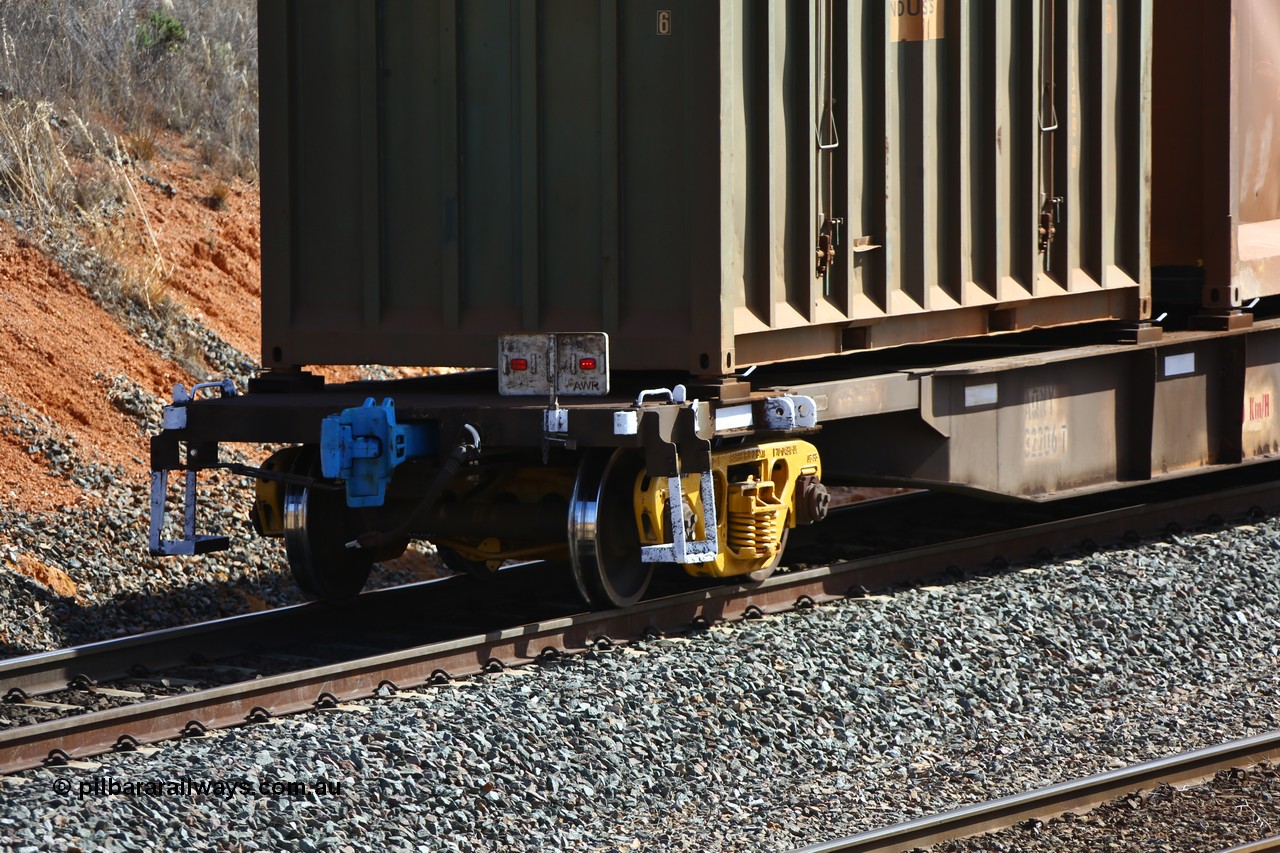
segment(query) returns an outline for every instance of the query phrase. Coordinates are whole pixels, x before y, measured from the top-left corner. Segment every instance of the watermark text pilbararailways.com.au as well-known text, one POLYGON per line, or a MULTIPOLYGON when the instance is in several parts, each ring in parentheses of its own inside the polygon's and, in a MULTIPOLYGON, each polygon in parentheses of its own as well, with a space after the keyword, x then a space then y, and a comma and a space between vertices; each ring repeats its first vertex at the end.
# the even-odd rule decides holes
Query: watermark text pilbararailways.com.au
POLYGON ((321 779, 306 781, 244 778, 221 780, 203 778, 137 779, 100 776, 79 778, 58 778, 53 785, 54 791, 61 795, 80 798, 127 797, 149 796, 154 797, 209 797, 225 799, 270 796, 295 798, 336 796, 343 792, 344 782, 321 779))

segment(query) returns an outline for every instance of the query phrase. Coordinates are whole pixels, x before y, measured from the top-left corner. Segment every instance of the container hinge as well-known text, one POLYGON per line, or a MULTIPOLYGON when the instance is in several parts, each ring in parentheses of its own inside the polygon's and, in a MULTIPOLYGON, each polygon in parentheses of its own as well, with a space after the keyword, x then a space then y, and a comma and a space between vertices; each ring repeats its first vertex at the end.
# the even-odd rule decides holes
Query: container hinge
MULTIPOLYGON (((1061 206, 1065 199, 1059 195, 1046 199, 1042 208, 1040 220, 1039 235, 1040 240, 1039 251, 1043 254, 1048 255, 1052 243, 1056 235, 1056 229, 1061 221, 1061 206)), ((1048 258, 1046 258, 1046 266, 1048 266, 1048 258)))
POLYGON ((844 222, 843 218, 831 217, 826 219, 819 233, 819 239, 816 253, 817 263, 816 271, 818 277, 826 278, 829 271, 834 267, 837 256, 837 250, 841 243, 841 229, 844 222))

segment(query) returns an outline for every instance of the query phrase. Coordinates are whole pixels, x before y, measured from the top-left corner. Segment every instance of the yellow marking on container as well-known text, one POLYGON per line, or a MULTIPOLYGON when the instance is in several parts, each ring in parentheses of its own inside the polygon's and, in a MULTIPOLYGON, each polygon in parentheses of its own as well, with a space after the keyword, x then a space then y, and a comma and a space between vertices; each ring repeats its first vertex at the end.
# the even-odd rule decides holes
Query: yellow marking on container
POLYGON ((890 25, 889 38, 890 43, 924 41, 942 39, 945 34, 945 0, 888 0, 888 9, 890 25))

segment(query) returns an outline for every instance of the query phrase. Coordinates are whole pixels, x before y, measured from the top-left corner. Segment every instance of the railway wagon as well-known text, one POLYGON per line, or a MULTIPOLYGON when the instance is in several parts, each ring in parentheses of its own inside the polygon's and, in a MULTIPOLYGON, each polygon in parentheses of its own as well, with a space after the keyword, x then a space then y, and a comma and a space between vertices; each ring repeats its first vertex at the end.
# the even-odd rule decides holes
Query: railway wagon
POLYGON ((1275 319, 1280 147, 1270 145, 1280 100, 1277 10, 1267 0, 912 0, 856 3, 837 0, 467 0, 260 0, 264 369, 243 395, 227 380, 178 389, 152 446, 151 552, 190 555, 226 546, 227 537, 198 531, 198 472, 227 467, 256 480, 251 516, 259 534, 282 537, 293 574, 309 595, 337 601, 360 591, 374 562, 398 554, 414 538, 431 539, 449 567, 483 575, 510 559, 562 560, 589 606, 627 606, 642 597, 655 570, 751 582, 777 569, 790 528, 824 520, 830 483, 873 483, 964 490, 1002 500, 1046 500, 1271 459, 1279 453, 1280 320, 1275 319), (307 365, 368 363, 474 368, 451 375, 327 386, 307 365), (219 447, 241 441, 282 445, 256 468, 220 460, 219 447), (182 473, 182 514, 169 520, 170 474, 182 473))

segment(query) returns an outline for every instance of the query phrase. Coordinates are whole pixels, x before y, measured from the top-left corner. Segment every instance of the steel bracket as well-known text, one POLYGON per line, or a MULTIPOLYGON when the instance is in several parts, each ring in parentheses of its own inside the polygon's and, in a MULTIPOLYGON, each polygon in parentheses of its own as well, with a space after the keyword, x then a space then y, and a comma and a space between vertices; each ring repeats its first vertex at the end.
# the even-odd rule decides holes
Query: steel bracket
POLYGON ((218 535, 202 535, 196 533, 198 509, 197 476, 198 469, 219 467, 217 443, 188 444, 185 464, 178 459, 180 439, 173 435, 165 436, 163 432, 184 430, 187 425, 187 405, 203 391, 212 391, 223 397, 237 397, 237 389, 230 378, 216 381, 196 384, 189 390, 182 384, 174 385, 172 405, 164 407, 162 433, 152 438, 152 466, 150 492, 149 553, 154 556, 173 556, 201 554, 227 549, 230 543, 229 537, 218 535), (175 540, 162 539, 165 524, 168 482, 170 470, 184 470, 184 489, 182 538, 175 540))
POLYGON ((642 562, 689 564, 710 562, 715 560, 719 552, 718 529, 712 468, 710 441, 701 436, 711 418, 706 404, 695 401, 677 412, 668 437, 663 437, 658 417, 643 418, 641 424, 641 435, 644 440, 647 470, 650 476, 666 476, 668 483, 668 511, 671 519, 672 543, 641 546, 642 562), (682 475, 693 473, 700 474, 700 493, 703 507, 705 539, 691 541, 684 525, 684 497, 682 475))
POLYGON ((187 427, 187 404, 194 400, 201 391, 218 391, 222 397, 237 397, 238 393, 234 383, 230 378, 216 381, 198 383, 189 390, 181 383, 175 385, 172 392, 173 401, 171 405, 164 407, 162 413, 162 429, 167 430, 181 430, 187 427))
POLYGON ((766 427, 773 430, 789 431, 799 429, 811 429, 817 426, 817 407, 814 398, 801 395, 787 395, 769 398, 763 406, 763 421, 766 427))
POLYGON ((174 556, 202 554, 228 549, 231 540, 225 536, 196 534, 196 526, 198 510, 197 487, 197 471, 189 467, 185 472, 183 515, 183 537, 177 540, 163 540, 162 535, 165 522, 169 470, 154 470, 151 474, 149 553, 154 556, 174 556))
POLYGON ((715 503, 714 484, 711 471, 707 470, 700 474, 700 486, 706 539, 690 541, 683 521, 684 503, 682 476, 668 477, 668 509, 672 523, 673 542, 665 544, 642 546, 641 559, 647 563, 674 563, 683 565, 713 562, 719 553, 718 524, 715 503))

